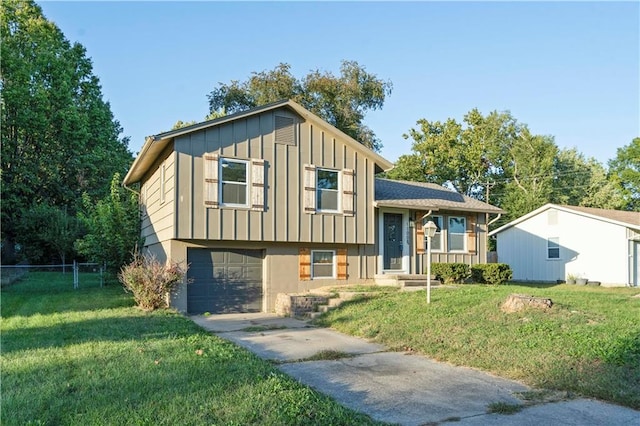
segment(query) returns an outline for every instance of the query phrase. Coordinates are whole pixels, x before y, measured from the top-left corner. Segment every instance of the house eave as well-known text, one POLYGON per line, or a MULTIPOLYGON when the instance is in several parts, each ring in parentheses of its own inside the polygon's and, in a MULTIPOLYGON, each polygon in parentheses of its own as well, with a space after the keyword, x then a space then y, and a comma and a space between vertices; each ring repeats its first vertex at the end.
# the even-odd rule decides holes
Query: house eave
POLYGON ((398 208, 416 210, 429 210, 438 211, 442 210, 459 211, 474 213, 479 213, 500 214, 505 212, 499 209, 486 209, 463 206, 446 206, 431 204, 433 205, 422 204, 418 203, 398 202, 391 200, 379 200, 374 202, 374 207, 381 208, 398 208))
POLYGON ((520 217, 490 232, 488 235, 492 236, 504 231, 521 223, 551 208, 554 208, 561 211, 578 215, 620 226, 633 229, 640 231, 640 224, 636 225, 627 222, 623 222, 588 213, 573 209, 564 206, 551 203, 548 203, 520 217))
POLYGON ((292 100, 282 100, 251 109, 195 124, 147 137, 143 146, 124 179, 123 184, 128 185, 139 182, 161 153, 176 137, 222 124, 282 107, 287 107, 302 118, 334 133, 343 138, 355 149, 373 160, 375 167, 375 173, 392 170, 393 164, 340 130, 331 125, 292 100))

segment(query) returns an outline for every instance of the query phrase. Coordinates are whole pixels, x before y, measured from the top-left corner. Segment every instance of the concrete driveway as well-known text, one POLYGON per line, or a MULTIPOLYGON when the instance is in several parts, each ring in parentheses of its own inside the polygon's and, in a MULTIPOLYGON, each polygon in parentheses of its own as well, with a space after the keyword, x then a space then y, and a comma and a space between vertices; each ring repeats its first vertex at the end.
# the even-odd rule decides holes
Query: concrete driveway
POLYGON ((344 406, 363 412, 380 421, 405 425, 421 425, 448 422, 464 425, 640 425, 640 412, 627 408, 586 399, 578 399, 530 406, 515 414, 487 414, 487 408, 494 403, 523 404, 517 393, 532 390, 523 384, 472 369, 436 362, 420 355, 387 351, 385 347, 328 329, 312 327, 304 321, 261 313, 200 316, 191 316, 192 320, 204 328, 253 352, 263 359, 277 361, 281 370, 301 382, 333 398, 344 406), (326 351, 344 355, 338 359, 324 360, 308 360, 313 356, 326 351))

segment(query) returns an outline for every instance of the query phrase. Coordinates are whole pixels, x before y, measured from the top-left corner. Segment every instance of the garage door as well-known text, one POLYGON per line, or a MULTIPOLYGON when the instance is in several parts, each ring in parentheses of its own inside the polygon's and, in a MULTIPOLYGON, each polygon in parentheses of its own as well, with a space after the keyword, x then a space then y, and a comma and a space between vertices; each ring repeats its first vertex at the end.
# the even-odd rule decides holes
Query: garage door
POLYGON ((262 308, 262 261, 263 255, 261 250, 215 249, 187 249, 187 260, 189 264, 188 277, 191 282, 187 286, 187 309, 190 314, 220 313, 260 312, 262 308))

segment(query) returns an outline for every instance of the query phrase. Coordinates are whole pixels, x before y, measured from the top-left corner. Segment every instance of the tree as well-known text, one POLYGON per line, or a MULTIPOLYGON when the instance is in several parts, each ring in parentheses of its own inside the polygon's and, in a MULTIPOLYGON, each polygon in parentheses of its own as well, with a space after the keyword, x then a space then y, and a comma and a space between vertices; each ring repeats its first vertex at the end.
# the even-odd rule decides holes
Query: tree
MULTIPOLYGON (((199 122, 195 120, 184 122, 182 120, 179 120, 172 126, 171 130, 176 130, 185 127, 193 125, 198 123, 199 122)), ((223 111, 214 111, 205 116, 204 121, 212 120, 218 118, 225 116, 227 114, 223 111)))
POLYGON ((289 64, 281 63, 270 71, 254 72, 246 82, 232 81, 228 84, 221 83, 208 96, 211 113, 234 113, 284 99, 292 99, 355 139, 377 151, 381 148, 381 143, 372 130, 363 123, 366 111, 381 109, 386 96, 391 94, 392 82, 384 81, 369 73, 355 61, 342 61, 339 78, 329 72, 313 71, 301 79, 296 79, 291 73, 289 64))
POLYGON ((609 209, 622 209, 625 205, 622 188, 607 176, 607 170, 594 158, 586 158, 574 148, 560 150, 555 159, 553 193, 551 201, 558 204, 576 205, 609 209))
POLYGON ((23 249, 27 258, 36 263, 47 263, 51 261, 50 253, 55 253, 62 264, 66 264, 68 257, 74 254, 74 243, 80 234, 80 227, 76 218, 68 213, 65 209, 43 203, 31 206, 25 213, 21 220, 19 227, 23 249))
POLYGON ((83 193, 96 200, 108 193, 108 184, 114 172, 125 173, 133 158, 127 147, 128 138, 119 138, 122 129, 111 113, 109 104, 103 100, 98 78, 93 75, 91 60, 87 58, 84 47, 77 43, 71 44, 57 27, 43 16, 41 8, 30 0, 5 0, 0 11, 0 34, 2 41, 1 81, 2 97, 0 119, 2 123, 1 136, 2 192, 3 203, 1 224, 4 244, 12 245, 22 237, 17 232, 21 218, 33 206, 44 204, 67 210, 67 214, 74 216, 83 193))
POLYGON ((626 209, 633 211, 640 211, 640 137, 637 137, 628 145, 618 149, 616 157, 609 162, 610 174, 609 181, 623 189, 623 196, 626 202, 626 209))
POLYGON ((502 196, 496 200, 498 205, 508 213, 502 220, 506 222, 521 216, 543 205, 549 201, 553 192, 554 170, 554 162, 557 152, 557 147, 552 137, 548 136, 533 135, 525 127, 519 138, 507 150, 507 160, 504 164, 504 177, 505 183, 502 196))
POLYGON ((128 192, 122 185, 120 174, 116 173, 111 181, 110 194, 95 204, 86 193, 83 197, 84 211, 80 212, 79 216, 87 231, 84 237, 76 241, 76 248, 78 252, 92 261, 101 262, 106 262, 109 268, 116 271, 131 260, 137 246, 141 246, 140 235, 140 226, 137 195, 132 192, 128 192))
POLYGON ((482 200, 486 198, 487 185, 493 187, 501 185, 505 167, 503 163, 510 160, 508 153, 525 128, 521 125, 507 112, 499 113, 495 111, 485 117, 476 108, 465 115, 462 125, 452 118, 444 122, 422 119, 417 122, 419 128, 413 128, 402 137, 413 139, 412 154, 401 156, 393 169, 386 175, 392 179, 400 179, 445 184, 459 192, 482 200))

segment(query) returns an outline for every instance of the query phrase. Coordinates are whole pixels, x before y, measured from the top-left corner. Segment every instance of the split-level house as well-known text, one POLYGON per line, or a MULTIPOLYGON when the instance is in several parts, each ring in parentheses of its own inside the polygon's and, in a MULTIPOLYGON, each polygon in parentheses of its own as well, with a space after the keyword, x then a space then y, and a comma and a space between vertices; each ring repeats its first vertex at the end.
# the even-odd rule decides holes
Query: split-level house
POLYGON ((432 219, 439 228, 432 245, 434 262, 485 263, 487 220, 502 210, 435 185, 377 179, 374 175, 392 168, 393 164, 293 101, 281 101, 249 110, 148 137, 124 180, 126 186, 139 185, 144 251, 163 261, 171 260, 188 264, 189 284, 183 284, 171 298, 171 305, 181 311, 192 313, 273 311, 277 294, 300 292, 327 285, 388 283, 411 274, 418 276, 423 273, 425 262, 425 245, 422 225, 432 219))

